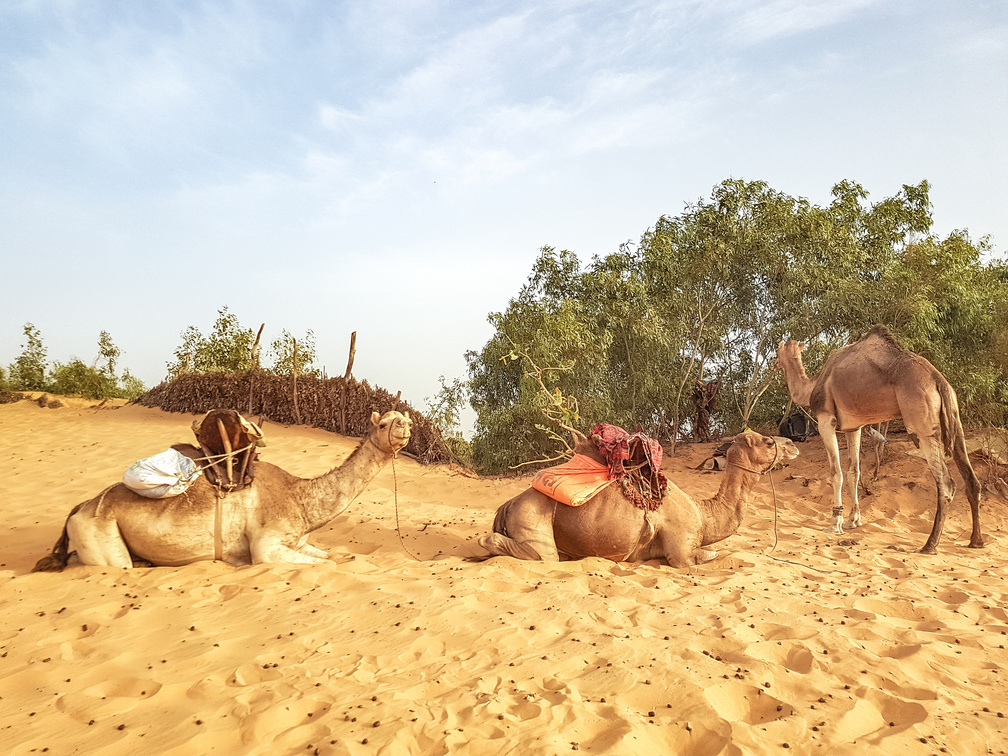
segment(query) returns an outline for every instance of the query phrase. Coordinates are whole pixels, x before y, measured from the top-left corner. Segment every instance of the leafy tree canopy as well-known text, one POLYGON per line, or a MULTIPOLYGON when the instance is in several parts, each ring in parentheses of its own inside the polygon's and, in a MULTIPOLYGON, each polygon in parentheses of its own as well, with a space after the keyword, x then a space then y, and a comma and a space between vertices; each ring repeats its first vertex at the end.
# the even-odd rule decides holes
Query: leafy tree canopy
POLYGON ((572 252, 543 247, 526 283, 504 312, 489 315, 496 332, 482 350, 467 353, 471 402, 478 415, 472 450, 476 464, 490 470, 504 470, 530 458, 548 458, 558 442, 543 423, 551 392, 578 400, 580 431, 599 421, 642 430, 670 444, 690 435, 695 409, 690 398, 697 383, 717 378, 721 383, 720 402, 710 417, 714 430, 729 434, 751 425, 775 427, 790 401, 774 362, 778 342, 791 337, 809 341, 808 366, 814 372, 827 353, 881 323, 890 327, 906 346, 930 359, 956 386, 966 420, 998 416, 1008 402, 1005 348, 1008 337, 1008 278, 1004 261, 991 260, 988 242, 973 243, 964 230, 941 240, 930 233, 932 222, 928 182, 903 186, 899 193, 872 205, 861 185, 844 180, 833 187, 831 202, 823 207, 772 189, 765 182, 730 179, 674 217, 663 216, 634 243, 583 265, 572 252), (529 362, 542 367, 543 392, 528 371, 529 362))

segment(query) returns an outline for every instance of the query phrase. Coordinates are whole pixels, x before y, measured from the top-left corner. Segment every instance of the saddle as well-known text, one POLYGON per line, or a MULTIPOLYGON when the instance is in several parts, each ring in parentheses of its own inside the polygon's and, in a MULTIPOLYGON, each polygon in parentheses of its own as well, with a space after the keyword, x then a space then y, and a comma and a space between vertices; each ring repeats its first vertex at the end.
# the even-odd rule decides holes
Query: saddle
POLYGON ((225 409, 215 409, 193 422, 192 428, 206 463, 204 474, 210 483, 225 491, 235 491, 251 484, 254 479, 255 462, 259 458, 255 448, 265 445, 262 432, 258 425, 246 419, 235 410, 225 409))

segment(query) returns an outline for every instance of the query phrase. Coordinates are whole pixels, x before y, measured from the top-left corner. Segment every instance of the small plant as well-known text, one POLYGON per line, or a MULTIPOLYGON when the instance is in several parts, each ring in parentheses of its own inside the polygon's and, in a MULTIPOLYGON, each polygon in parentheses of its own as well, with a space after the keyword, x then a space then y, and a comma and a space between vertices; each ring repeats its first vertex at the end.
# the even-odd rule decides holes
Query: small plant
POLYGON ((25 323, 24 332, 26 343, 22 344, 22 352, 15 361, 9 367, 9 381, 12 389, 26 391, 45 391, 48 387, 46 381, 46 351, 39 331, 32 323, 25 323))

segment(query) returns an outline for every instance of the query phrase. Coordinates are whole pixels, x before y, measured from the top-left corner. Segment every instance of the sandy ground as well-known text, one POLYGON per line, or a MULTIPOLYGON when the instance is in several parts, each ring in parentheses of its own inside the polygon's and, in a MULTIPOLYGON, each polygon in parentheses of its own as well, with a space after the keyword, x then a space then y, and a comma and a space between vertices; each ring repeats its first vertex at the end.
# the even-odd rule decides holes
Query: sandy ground
MULTIPOLYGON (((832 501, 819 439, 800 444, 801 456, 773 478, 777 499, 776 548, 773 497, 766 477, 744 524, 710 564, 682 571, 657 563, 629 565, 594 559, 550 565, 498 558, 480 564, 462 561, 490 527, 496 506, 527 486, 527 479, 478 478, 401 459, 378 475, 352 507, 310 540, 331 553, 331 561, 316 566, 196 564, 188 567, 121 570, 74 565, 57 574, 29 574, 36 560, 50 550, 71 507, 118 479, 132 462, 190 438, 191 417, 138 407, 45 409, 26 401, 0 407, 0 499, 5 522, 0 538, 0 753, 205 754, 556 754, 574 751, 623 754, 819 753, 982 754, 1008 752, 1008 582, 1006 576, 1008 501, 988 494, 984 506, 985 550, 968 550, 968 506, 958 495, 937 556, 918 554, 933 521, 935 487, 922 461, 907 455, 910 443, 894 438, 872 495, 862 501, 866 525, 841 537, 822 533, 832 501)), ((358 442, 321 431, 267 424, 264 458, 304 477, 321 474, 345 458, 358 442)), ((664 465, 669 478, 690 494, 706 498, 717 489, 720 474, 695 470, 715 445, 687 445, 664 465)))

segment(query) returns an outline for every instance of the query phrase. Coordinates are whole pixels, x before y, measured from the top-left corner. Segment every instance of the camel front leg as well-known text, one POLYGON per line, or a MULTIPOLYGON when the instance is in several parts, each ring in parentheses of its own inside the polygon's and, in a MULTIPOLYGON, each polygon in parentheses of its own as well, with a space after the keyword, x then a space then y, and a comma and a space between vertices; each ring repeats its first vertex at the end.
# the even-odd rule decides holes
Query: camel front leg
POLYGON ((323 558, 296 550, 281 543, 279 538, 271 535, 261 535, 253 539, 250 538, 250 551, 252 564, 271 563, 317 564, 323 562, 323 558))
POLYGON ((861 428, 846 433, 848 448, 848 460, 847 483, 852 503, 849 524, 852 528, 860 527, 862 523, 858 494, 858 489, 860 478, 860 456, 861 428))
POLYGON ((299 544, 295 550, 305 555, 316 557, 322 560, 328 559, 329 555, 326 551, 316 547, 306 542, 299 544))
POLYGON ((833 485, 833 496, 834 500, 831 523, 825 528, 824 532, 838 535, 843 534, 843 509, 842 498, 843 478, 836 432, 836 418, 825 414, 817 417, 820 435, 824 444, 831 469, 833 485))

